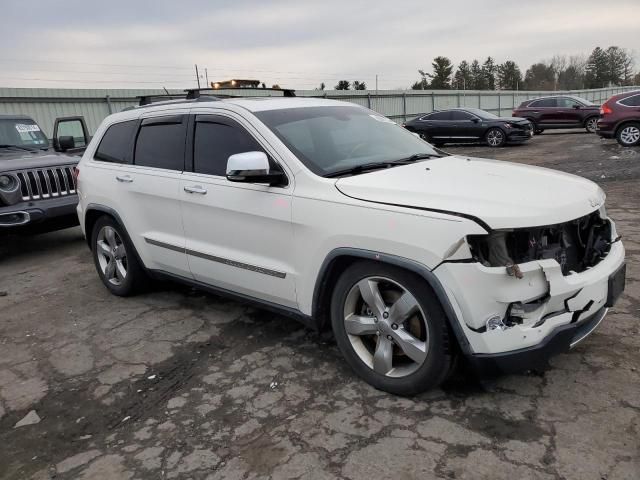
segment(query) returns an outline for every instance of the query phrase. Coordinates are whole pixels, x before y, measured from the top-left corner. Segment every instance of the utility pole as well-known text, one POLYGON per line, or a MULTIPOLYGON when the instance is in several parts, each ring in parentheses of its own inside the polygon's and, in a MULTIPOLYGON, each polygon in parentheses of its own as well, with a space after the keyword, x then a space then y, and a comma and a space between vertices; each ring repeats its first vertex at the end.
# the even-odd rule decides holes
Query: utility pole
POLYGON ((195 70, 197 82, 198 88, 199 89, 201 88, 200 84, 200 80, 198 71, 198 67, 196 63, 195 66, 195 70))
POLYGON ((205 76, 207 88, 211 87, 210 86, 208 78, 208 72, 206 66, 205 68, 205 76))

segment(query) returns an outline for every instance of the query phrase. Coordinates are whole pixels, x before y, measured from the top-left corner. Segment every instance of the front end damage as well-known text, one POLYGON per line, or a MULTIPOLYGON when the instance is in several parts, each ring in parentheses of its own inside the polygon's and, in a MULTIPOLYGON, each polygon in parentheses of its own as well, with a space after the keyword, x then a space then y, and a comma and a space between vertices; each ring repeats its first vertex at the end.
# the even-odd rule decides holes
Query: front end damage
MULTIPOLYGON (((458 317, 464 320, 463 327, 472 353, 476 355, 492 355, 526 350, 548 343, 551 337, 561 330, 574 329, 581 332, 592 322, 601 320, 624 286, 624 248, 613 223, 602 209, 582 217, 562 224, 539 227, 493 231, 486 235, 469 236, 466 240, 470 258, 445 261, 434 270, 447 291, 458 317)), ((567 337, 567 350, 581 334, 567 337)))

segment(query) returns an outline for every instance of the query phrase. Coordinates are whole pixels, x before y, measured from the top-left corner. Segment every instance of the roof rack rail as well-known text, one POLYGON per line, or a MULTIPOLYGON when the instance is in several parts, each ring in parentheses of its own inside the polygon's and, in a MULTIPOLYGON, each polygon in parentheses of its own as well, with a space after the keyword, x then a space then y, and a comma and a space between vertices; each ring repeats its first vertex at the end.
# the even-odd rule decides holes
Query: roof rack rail
MULTIPOLYGON (((258 88, 260 87, 252 88, 247 87, 235 88, 224 87, 222 88, 201 88, 185 89, 186 95, 186 99, 196 99, 200 97, 202 93, 207 96, 211 96, 213 92, 219 92, 223 90, 262 91, 273 91, 282 92, 284 97, 295 97, 295 89, 275 88, 258 88)), ((225 94, 221 94, 215 93, 214 96, 233 98, 241 97, 241 95, 225 94)))
POLYGON ((139 100, 139 106, 143 106, 158 102, 169 100, 181 99, 185 99, 185 94, 179 93, 174 94, 156 94, 139 96, 135 97, 139 100))

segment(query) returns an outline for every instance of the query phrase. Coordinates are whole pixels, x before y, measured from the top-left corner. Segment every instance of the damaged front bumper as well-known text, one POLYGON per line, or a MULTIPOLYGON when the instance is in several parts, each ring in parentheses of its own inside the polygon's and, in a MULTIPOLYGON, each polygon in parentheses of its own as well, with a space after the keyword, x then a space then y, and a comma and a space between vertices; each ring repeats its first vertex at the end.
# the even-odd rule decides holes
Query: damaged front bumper
MULTIPOLYGON (((489 267, 477 262, 444 262, 433 271, 444 287, 468 342, 468 355, 473 356, 519 354, 528 349, 540 349, 562 331, 563 345, 568 349, 573 341, 573 335, 565 332, 570 330, 576 332, 602 314, 624 287, 624 247, 619 239, 613 243, 606 257, 594 266, 582 272, 563 275, 560 264, 554 259, 542 259, 520 264, 521 278, 508 275, 505 267, 489 267), (615 280, 616 292, 610 291, 611 279, 615 280)), ((515 365, 517 370, 529 368, 524 365, 515 365)), ((514 364, 523 363, 514 357, 514 364)))

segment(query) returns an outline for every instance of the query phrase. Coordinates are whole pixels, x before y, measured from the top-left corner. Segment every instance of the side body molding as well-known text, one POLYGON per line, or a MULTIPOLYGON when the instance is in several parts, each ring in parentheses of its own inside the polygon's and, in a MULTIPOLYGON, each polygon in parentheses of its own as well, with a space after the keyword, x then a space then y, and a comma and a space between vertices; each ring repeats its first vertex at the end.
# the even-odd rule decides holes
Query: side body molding
POLYGON ((471 354, 471 348, 464 332, 461 327, 454 309, 442 285, 434 273, 422 264, 403 257, 373 251, 346 247, 332 250, 325 259, 319 271, 313 294, 312 315, 316 322, 320 323, 321 300, 323 289, 328 287, 327 282, 332 263, 341 257, 347 257, 361 259, 390 264, 413 272, 425 279, 436 295, 443 309, 450 326, 456 337, 461 349, 464 354, 471 354))

